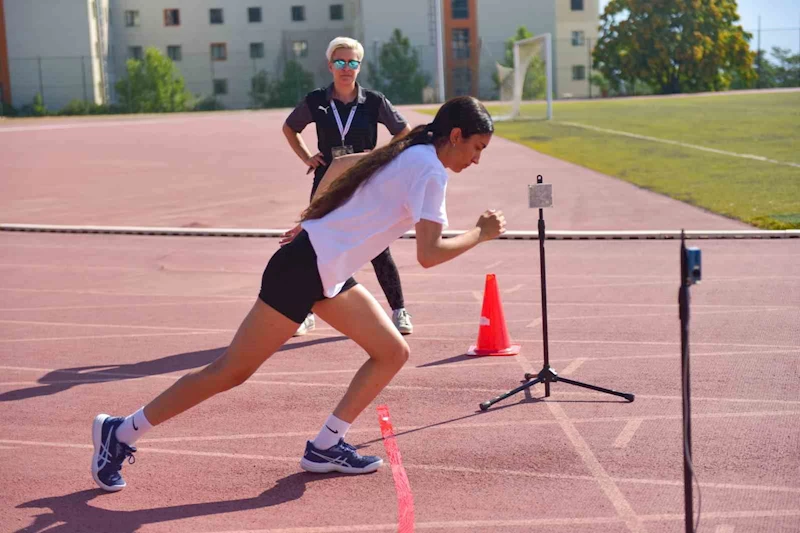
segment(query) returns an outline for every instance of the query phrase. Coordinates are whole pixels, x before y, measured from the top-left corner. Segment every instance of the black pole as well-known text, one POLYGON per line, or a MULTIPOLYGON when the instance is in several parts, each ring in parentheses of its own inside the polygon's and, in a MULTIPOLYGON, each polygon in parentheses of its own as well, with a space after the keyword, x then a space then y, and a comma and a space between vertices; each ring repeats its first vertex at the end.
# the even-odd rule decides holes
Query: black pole
POLYGON ((693 533, 693 506, 691 452, 691 424, 689 350, 689 287, 690 283, 687 260, 684 231, 681 235, 680 261, 681 267, 681 282, 679 296, 679 301, 681 328, 681 344, 682 354, 681 365, 682 377, 684 438, 683 440, 685 507, 685 521, 686 533, 693 533))
POLYGON ((85 73, 85 65, 84 56, 81 56, 82 78, 83 94, 84 98, 84 102, 88 102, 87 89, 85 73))
POLYGON ((592 57, 591 38, 587 38, 588 63, 587 69, 588 71, 587 80, 588 78, 589 99, 591 100, 593 95, 592 94, 592 70, 593 62, 592 57))
MULTIPOLYGON (((545 241, 545 224, 543 214, 543 208, 539 208, 538 231, 540 254, 540 272, 542 311, 543 343, 544 365, 545 370, 549 368, 549 348, 548 335, 547 312, 545 255, 544 245, 545 241)), ((550 397, 550 383, 545 381, 545 397, 550 397)), ((537 184, 543 184, 543 176, 537 175, 537 184)))
POLYGON ((42 63, 41 65, 42 60, 40 56, 38 56, 38 71, 39 83, 40 95, 42 99, 42 103, 44 106, 44 93, 43 84, 42 67, 42 63))

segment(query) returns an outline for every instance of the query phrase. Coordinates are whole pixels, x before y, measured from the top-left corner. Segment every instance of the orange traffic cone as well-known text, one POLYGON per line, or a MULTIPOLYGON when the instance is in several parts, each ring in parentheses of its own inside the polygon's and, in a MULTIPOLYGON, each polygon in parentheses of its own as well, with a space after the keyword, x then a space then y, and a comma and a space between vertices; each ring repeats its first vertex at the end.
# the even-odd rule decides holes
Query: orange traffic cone
POLYGON ((467 355, 487 356, 492 355, 517 355, 520 351, 520 346, 511 344, 507 329, 496 278, 494 274, 487 274, 477 344, 469 348, 467 355))

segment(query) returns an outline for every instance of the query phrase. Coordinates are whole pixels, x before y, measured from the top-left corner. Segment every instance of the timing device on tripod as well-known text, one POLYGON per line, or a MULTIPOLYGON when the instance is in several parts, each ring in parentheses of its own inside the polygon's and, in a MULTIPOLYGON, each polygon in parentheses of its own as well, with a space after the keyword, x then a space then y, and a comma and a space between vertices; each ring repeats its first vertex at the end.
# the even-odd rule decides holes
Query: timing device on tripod
POLYGON ((520 386, 502 395, 482 403, 479 406, 482 411, 489 409, 492 405, 539 383, 545 383, 545 397, 550 397, 550 384, 559 382, 621 397, 630 402, 634 402, 634 394, 616 391, 569 379, 558 375, 556 371, 549 365, 549 355, 547 309, 545 255, 545 224, 542 209, 552 207, 552 184, 543 184, 543 179, 540 174, 537 178, 537 184, 529 186, 529 208, 539 208, 538 231, 540 266, 543 340, 543 346, 544 366, 538 374, 532 374, 526 373, 523 378, 527 381, 520 386))

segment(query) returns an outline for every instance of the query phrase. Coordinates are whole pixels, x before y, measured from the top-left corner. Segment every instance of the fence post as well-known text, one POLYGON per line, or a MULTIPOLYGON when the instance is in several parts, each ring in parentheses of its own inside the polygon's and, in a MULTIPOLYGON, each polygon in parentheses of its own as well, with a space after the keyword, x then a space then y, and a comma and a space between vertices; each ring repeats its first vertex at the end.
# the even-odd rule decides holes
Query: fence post
POLYGON ((42 99, 42 104, 44 107, 45 103, 45 102, 43 86, 42 67, 41 62, 41 56, 37 56, 38 64, 39 87, 40 91, 39 92, 42 99))
POLYGON ((216 104, 217 98, 215 88, 214 79, 215 75, 214 68, 214 61, 213 54, 209 48, 210 71, 212 86, 212 92, 211 92, 213 100, 216 104))
POLYGON ((762 64, 761 38, 761 18, 759 15, 758 19, 757 42, 757 73, 756 88, 759 89, 761 88, 762 64))
POLYGON ((132 99, 132 79, 127 68, 127 59, 125 63, 126 81, 127 79, 126 87, 127 85, 127 109, 128 113, 131 113, 133 104, 132 99))
POLYGON ((88 102, 87 89, 85 73, 85 57, 81 56, 82 78, 83 90, 84 102, 88 102))
POLYGON ((592 63, 593 65, 592 57, 591 38, 589 37, 586 42, 587 42, 588 61, 587 70, 587 76, 589 92, 589 99, 592 99, 592 83, 591 79, 592 75, 592 63))

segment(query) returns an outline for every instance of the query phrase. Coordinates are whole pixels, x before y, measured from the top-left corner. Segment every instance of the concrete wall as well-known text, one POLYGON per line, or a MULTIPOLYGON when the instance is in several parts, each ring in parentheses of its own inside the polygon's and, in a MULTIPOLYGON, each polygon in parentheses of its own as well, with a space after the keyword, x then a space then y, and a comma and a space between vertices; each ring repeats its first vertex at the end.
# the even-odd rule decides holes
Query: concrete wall
POLYGON ((19 107, 31 103, 36 93, 41 93, 48 109, 59 109, 74 99, 93 99, 93 75, 89 0, 4 0, 12 97, 12 105, 19 107))

